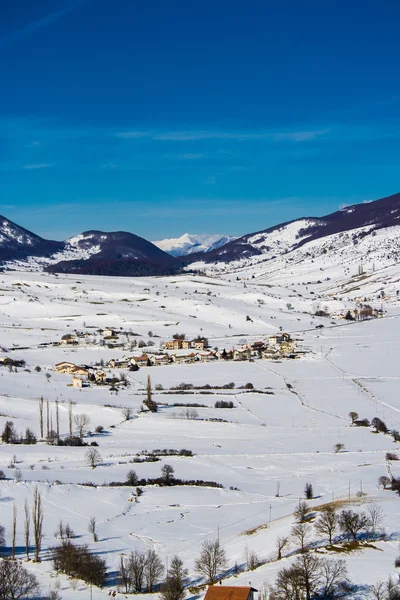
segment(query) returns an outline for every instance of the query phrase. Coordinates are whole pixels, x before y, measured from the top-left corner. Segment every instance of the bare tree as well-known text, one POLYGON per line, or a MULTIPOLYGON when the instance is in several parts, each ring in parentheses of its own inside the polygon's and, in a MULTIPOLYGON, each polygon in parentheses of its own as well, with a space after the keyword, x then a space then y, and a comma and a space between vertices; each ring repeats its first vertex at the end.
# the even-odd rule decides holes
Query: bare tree
POLYGON ((293 537, 295 542, 299 545, 301 553, 305 553, 308 551, 310 538, 311 534, 311 525, 306 522, 298 523, 292 528, 291 533, 293 537))
POLYGON ((146 391, 146 396, 148 406, 152 401, 152 388, 150 375, 149 374, 147 378, 146 391))
POLYGON ((203 543, 201 553, 199 557, 195 562, 195 570, 200 574, 206 578, 207 582, 211 585, 213 585, 217 579, 219 572, 226 567, 227 561, 225 551, 221 546, 219 540, 215 540, 214 542, 206 541, 203 543))
POLYGON ((329 560, 325 558, 320 561, 320 566, 321 570, 320 575, 320 581, 319 598, 340 598, 348 595, 350 588, 346 564, 345 560, 329 560))
POLYGON ((398 584, 389 576, 387 583, 387 588, 388 600, 400 600, 400 592, 398 586, 398 584))
POLYGON ((5 527, 0 525, 0 547, 4 547, 5 545, 5 527))
POLYGON ((311 483, 306 483, 304 489, 305 497, 309 500, 313 499, 314 495, 313 491, 313 487, 311 483))
POLYGON ((279 571, 271 594, 268 596, 270 600, 290 600, 294 599, 299 600, 304 598, 304 592, 303 594, 301 572, 295 563, 293 566, 283 568, 279 571))
POLYGON ((154 550, 148 548, 145 558, 145 576, 146 582, 147 592, 152 593, 154 588, 154 586, 161 577, 164 571, 164 567, 162 562, 160 558, 154 550))
POLYGON ((15 548, 16 538, 17 518, 17 508, 15 503, 13 503, 12 514, 12 544, 11 559, 15 561, 15 548))
POLYGON ((321 560, 318 557, 314 556, 310 553, 304 553, 297 559, 297 566, 301 573, 301 579, 306 596, 307 600, 310 599, 313 592, 317 588, 319 581, 321 560))
POLYGON ((29 501, 25 500, 24 507, 24 513, 25 517, 24 522, 24 532, 25 546, 27 561, 31 560, 30 559, 29 553, 30 547, 30 512, 28 502, 29 501))
POLYGON ((57 439, 59 439, 60 435, 60 431, 59 412, 59 403, 57 399, 55 403, 56 421, 56 431, 57 439))
POLYGON ((378 480, 378 484, 384 488, 382 489, 387 489, 391 482, 391 479, 387 476, 380 476, 378 480))
POLYGON ((143 589, 144 585, 145 573, 145 554, 135 551, 130 554, 128 562, 128 568, 131 580, 132 587, 135 593, 140 593, 143 589))
POLYGON ((43 428, 44 430, 43 423, 43 410, 44 400, 42 395, 39 399, 39 416, 40 432, 40 436, 42 440, 44 436, 44 433, 43 428))
POLYGON ((62 520, 61 520, 58 522, 57 529, 54 534, 54 535, 57 539, 58 536, 60 540, 63 540, 65 535, 65 530, 64 525, 62 520))
POLYGON ((371 592, 374 599, 375 600, 387 600, 388 596, 387 591, 387 586, 386 582, 382 581, 376 583, 371 586, 371 592))
POLYGON ((260 559, 254 550, 249 550, 247 546, 246 545, 245 552, 245 560, 246 568, 249 572, 250 571, 254 570, 262 564, 260 559))
POLYGON ((85 413, 81 413, 74 416, 74 423, 78 429, 79 437, 82 438, 84 429, 89 425, 90 421, 90 420, 89 416, 85 413))
POLYGON ((297 505, 293 514, 296 519, 297 522, 302 523, 306 521, 307 513, 310 511, 309 506, 305 501, 301 500, 300 499, 297 505))
POLYGON ((33 498, 32 517, 34 538, 35 548, 35 561, 40 563, 39 555, 40 553, 43 535, 43 513, 41 496, 39 492, 38 487, 35 487, 34 492, 33 498))
POLYGON ((49 405, 49 401, 47 398, 46 403, 46 438, 49 439, 50 435, 50 416, 49 405))
POLYGON ((330 599, 337 599, 347 597, 350 590, 350 583, 347 574, 346 564, 343 560, 334 561, 320 558, 310 553, 306 553, 301 555, 290 567, 283 568, 278 574, 272 594, 270 596, 271 600, 310 600, 311 598, 330 599))
POLYGON ((120 567, 119 578, 118 576, 119 581, 123 586, 125 594, 126 594, 130 593, 131 589, 131 579, 129 570, 128 565, 125 560, 124 555, 120 555, 120 567))
POLYGON ((282 553, 284 549, 289 543, 289 538, 285 536, 282 536, 277 538, 276 542, 277 560, 281 560, 282 558, 282 553))
POLYGON ((162 466, 161 470, 161 474, 164 480, 164 481, 167 485, 172 481, 174 474, 174 469, 171 465, 167 464, 166 464, 162 466))
POLYGON ((357 541, 357 537, 358 533, 367 527, 368 523, 368 517, 363 513, 357 513, 350 509, 341 511, 339 518, 339 525, 342 531, 349 536, 353 537, 353 541, 357 541))
POLYGON ((348 416, 350 417, 352 424, 359 418, 359 416, 357 412, 351 411, 348 416))
POLYGON ((97 524, 96 519, 97 518, 93 517, 91 518, 90 518, 88 526, 88 532, 92 534, 93 538, 93 541, 96 542, 98 541, 98 538, 96 530, 96 526, 97 524))
POLYGON ((69 431, 69 436, 72 437, 72 432, 73 416, 72 403, 70 400, 68 407, 68 413, 69 431))
POLYGON ((345 447, 343 443, 336 443, 333 449, 335 453, 338 453, 342 451, 345 447))
POLYGON ((137 486, 139 480, 138 479, 136 472, 132 469, 130 470, 129 470, 126 476, 126 483, 129 485, 133 486, 137 486))
POLYGON ((374 539, 379 531, 383 532, 384 513, 382 509, 379 505, 373 504, 368 506, 367 511, 368 525, 367 523, 368 532, 369 536, 374 539))
POLYGON ((125 420, 125 421, 129 421, 131 418, 133 414, 133 409, 129 407, 124 407, 122 410, 122 414, 125 420))
POLYGON ((160 600, 183 600, 185 593, 185 589, 184 585, 188 572, 184 567, 182 560, 177 556, 175 555, 172 559, 169 570, 168 570, 165 582, 161 588, 160 600))
POLYGON ((90 448, 86 453, 85 458, 88 465, 94 469, 102 460, 102 458, 99 452, 96 448, 90 448))
POLYGON ((5 559, 0 562, 0 598, 2 599, 9 600, 30 599, 36 597, 39 592, 39 585, 35 575, 26 570, 19 561, 14 561, 9 559, 5 559))
POLYGON ((322 535, 327 535, 329 540, 329 544, 332 545, 333 538, 338 528, 338 514, 336 508, 332 505, 328 505, 322 510, 321 514, 315 523, 315 530, 322 535))
POLYGON ((64 530, 65 536, 67 539, 71 539, 75 538, 75 533, 69 524, 67 523, 64 530))

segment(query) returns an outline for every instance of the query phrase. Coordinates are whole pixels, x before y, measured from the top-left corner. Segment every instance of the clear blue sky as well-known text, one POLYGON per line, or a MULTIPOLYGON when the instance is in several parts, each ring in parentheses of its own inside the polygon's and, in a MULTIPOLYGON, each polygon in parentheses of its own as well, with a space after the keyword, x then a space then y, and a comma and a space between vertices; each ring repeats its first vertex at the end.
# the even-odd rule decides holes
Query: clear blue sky
POLYGON ((303 215, 321 215, 347 204, 374 199, 400 191, 400 1, 394 0, 25 0, 2 0, 0 7, 0 213, 43 236, 60 239, 87 229, 128 230, 150 239, 176 236, 186 232, 243 234, 303 215))

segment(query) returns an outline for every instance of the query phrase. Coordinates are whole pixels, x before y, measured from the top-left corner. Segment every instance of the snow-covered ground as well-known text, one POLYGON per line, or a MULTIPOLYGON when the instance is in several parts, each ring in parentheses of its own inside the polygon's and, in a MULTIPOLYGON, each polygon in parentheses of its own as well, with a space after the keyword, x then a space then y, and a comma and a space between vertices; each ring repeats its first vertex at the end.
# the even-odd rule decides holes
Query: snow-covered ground
MULTIPOLYGON (((15 371, 0 366, 0 431, 10 419, 21 434, 28 427, 39 435, 39 396, 48 401, 54 428, 56 400, 59 404, 61 436, 68 434, 68 404, 73 401, 73 414, 86 413, 90 418, 89 431, 102 424, 105 432, 88 436, 87 441, 97 441, 102 460, 94 470, 85 463, 86 448, 0 444, 0 467, 8 478, 0 482, 0 524, 5 526, 9 547, 13 503, 18 507, 17 545, 23 554, 23 508, 26 498, 31 505, 34 486, 38 485, 44 504, 44 534, 42 563, 25 565, 37 574, 45 590, 59 582, 63 600, 88 597, 87 585, 80 583, 75 591, 73 582, 53 572, 48 549, 57 543, 54 535, 59 519, 69 523, 82 542, 106 558, 110 573, 117 571, 122 554, 153 547, 165 561, 177 553, 185 562, 193 582, 197 580, 193 567, 203 542, 219 536, 231 566, 243 564, 247 547, 265 560, 273 555, 277 537, 288 533, 293 523, 292 513, 308 482, 312 484, 316 498, 310 501, 311 507, 348 497, 355 506, 379 503, 384 510, 387 540, 374 543, 375 547, 344 555, 353 581, 360 585, 371 584, 394 573, 394 559, 398 553, 400 504, 396 493, 378 488, 377 479, 387 473, 386 452, 397 450, 390 436, 351 426, 349 411, 356 411, 361 418, 381 417, 390 429, 400 429, 400 405, 398 359, 400 348, 400 267, 393 261, 379 262, 378 249, 359 274, 359 254, 342 263, 321 252, 313 258, 302 256, 297 265, 287 265, 283 256, 272 266, 259 262, 231 273, 136 279, 50 275, 42 273, 8 272, 0 273, 0 357, 26 360, 26 366, 15 371), (57 373, 53 366, 63 360, 88 365, 135 353, 129 347, 133 339, 156 344, 143 350, 157 349, 175 333, 185 333, 187 338, 206 335, 211 346, 228 349, 263 339, 281 330, 290 332, 303 354, 298 360, 211 363, 142 368, 126 374, 129 385, 116 393, 104 387, 71 388, 71 376, 57 373), (128 502, 132 488, 103 485, 125 480, 128 470, 134 469, 139 477, 158 477, 163 464, 173 465, 176 478, 215 481, 224 488, 145 486, 138 502, 128 502), (319 308, 334 314, 354 308, 360 296, 374 308, 383 309, 385 318, 353 323, 313 315, 319 308), (193 457, 167 456, 156 462, 133 463, 136 453, 158 449, 191 449, 193 457), (234 389, 184 395, 168 390, 182 382, 216 387, 233 381, 234 389), (109 326, 129 333, 125 348, 110 348, 103 344, 100 330, 109 326), (154 414, 141 411, 148 374, 160 409, 154 414), (76 346, 52 345, 74 329, 91 334, 76 346), (94 544, 87 530, 89 518, 96 516, 100 541, 94 544), (203 405, 188 419, 184 408, 173 404, 190 402, 203 405), (233 400, 233 409, 214 408, 216 399, 233 400), (133 408, 133 419, 124 422, 121 407, 133 408), (337 443, 345 445, 339 454, 332 450, 337 443), (255 390, 238 389, 251 382, 255 390), (358 497, 361 487, 366 496, 358 497)), ((258 589, 274 581, 277 571, 291 559, 284 559, 225 580, 235 585, 251 583, 258 589)), ((111 575, 109 588, 92 591, 95 599, 106 598, 115 585, 111 575)), ((391 466, 394 476, 400 472, 395 462, 391 466)), ((105 368, 118 376, 121 371, 105 368)))

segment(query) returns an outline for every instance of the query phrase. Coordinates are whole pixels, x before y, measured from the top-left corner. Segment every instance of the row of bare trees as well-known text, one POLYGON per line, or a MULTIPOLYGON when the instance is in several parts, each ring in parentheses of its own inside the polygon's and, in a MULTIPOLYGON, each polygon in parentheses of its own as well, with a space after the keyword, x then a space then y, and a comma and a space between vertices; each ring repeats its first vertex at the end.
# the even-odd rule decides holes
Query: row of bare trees
MULTIPOLYGON (((40 438, 53 442, 60 438, 60 419, 59 400, 54 401, 55 407, 55 427, 53 423, 53 412, 50 406, 49 400, 44 400, 43 396, 41 396, 38 401, 39 409, 39 416, 40 438), (46 426, 46 436, 45 433, 45 424, 46 426)), ((90 424, 90 417, 84 413, 73 415, 73 403, 69 401, 68 408, 68 423, 69 437, 73 438, 73 428, 74 424, 78 432, 79 437, 82 438, 85 430, 90 424)))
MULTIPOLYGON (((165 570, 162 560, 153 549, 149 549, 145 552, 134 551, 127 556, 121 556, 120 571, 120 583, 125 593, 141 593, 145 591, 151 593, 162 577, 165 570)), ((225 551, 218 540, 213 541, 205 541, 202 546, 201 552, 195 563, 195 570, 200 575, 211 585, 215 583, 222 571, 226 568, 227 562, 225 551)), ((168 569, 165 580, 161 587, 161 596, 163 600, 179 600, 184 594, 184 583, 188 573, 179 557, 174 556, 168 569)))
MULTIPOLYGON (((31 510, 26 499, 24 506, 24 536, 26 557, 29 562, 30 558, 31 534, 33 532, 34 552, 34 558, 35 562, 40 562, 40 553, 42 545, 43 533, 43 514, 42 499, 37 486, 34 491, 33 498, 32 508, 31 510)), ((17 525, 18 510, 14 502, 12 511, 11 530, 11 559, 15 560, 17 525)), ((0 546, 5 546, 5 531, 4 527, 0 526, 0 546)))
POLYGON ((373 504, 368 506, 366 511, 355 511, 351 509, 344 509, 339 511, 335 504, 327 504, 320 510, 313 512, 305 501, 300 500, 294 512, 295 523, 291 531, 291 536, 279 537, 276 543, 276 559, 280 560, 283 554, 283 550, 294 544, 304 554, 310 547, 313 528, 321 536, 326 537, 330 546, 336 541, 350 540, 356 543, 362 534, 365 539, 375 539, 384 535, 383 520, 383 510, 377 505, 373 504))

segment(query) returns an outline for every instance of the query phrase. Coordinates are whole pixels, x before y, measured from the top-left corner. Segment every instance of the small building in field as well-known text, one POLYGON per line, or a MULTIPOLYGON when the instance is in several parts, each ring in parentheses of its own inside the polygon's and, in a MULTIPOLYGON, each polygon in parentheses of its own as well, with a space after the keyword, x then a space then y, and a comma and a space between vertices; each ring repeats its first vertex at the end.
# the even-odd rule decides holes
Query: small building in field
POLYGON ((203 351, 201 352, 197 352, 196 355, 196 360, 200 362, 207 362, 215 360, 217 360, 217 358, 214 352, 210 351, 203 351))
POLYGON ((278 359, 280 356, 278 349, 271 347, 264 349, 261 354, 262 358, 265 359, 278 359))
POLYGON ((205 596, 205 600, 254 600, 254 593, 258 591, 254 588, 250 586, 235 586, 216 585, 212 586, 209 586, 205 596))
POLYGON ((117 333, 114 329, 110 328, 107 328, 103 330, 103 337, 106 338, 113 338, 117 337, 117 333))
POLYGON ((203 337, 201 337, 194 339, 191 343, 191 347, 197 350, 202 350, 208 348, 208 339, 203 337))
POLYGON ((180 364, 187 364, 194 363, 196 355, 193 353, 188 353, 184 354, 175 354, 171 356, 171 359, 173 363, 180 364))
POLYGON ((74 366, 74 367, 71 371, 72 374, 76 376, 82 375, 83 376, 87 377, 88 375, 88 369, 87 369, 84 367, 78 366, 74 366))
POLYGON ((130 359, 130 365, 135 365, 139 367, 147 366, 149 363, 149 358, 148 354, 145 353, 139 356, 135 356, 130 359))
POLYGON ((237 348, 239 349, 234 349, 233 354, 233 360, 237 361, 248 360, 251 358, 251 352, 252 351, 247 348, 237 348))
POLYGON ((61 339, 61 344, 66 345, 75 345, 78 343, 76 335, 72 334, 65 334, 61 339))
POLYGON ((77 368, 75 364, 67 361, 63 361, 57 364, 56 363, 55 368, 58 373, 67 374, 71 374, 73 370, 73 369, 77 368))
POLYGON ((256 341, 258 342, 253 343, 251 347, 252 351, 257 352, 261 352, 265 347, 265 343, 261 341, 256 341))
POLYGON ((184 340, 180 339, 171 339, 173 340, 169 340, 164 343, 164 348, 166 349, 173 350, 177 350, 182 349, 184 340))
POLYGON ((170 358, 168 354, 156 354, 150 356, 150 361, 154 366, 161 365, 165 365, 169 364, 170 360, 170 358))
POLYGON ((222 351, 220 350, 215 351, 215 357, 219 360, 232 360, 233 356, 233 352, 231 350, 227 352, 224 348, 222 351))
POLYGON ((94 378, 97 384, 98 383, 105 383, 106 381, 107 376, 105 372, 101 370, 96 370, 94 373, 94 378))
POLYGON ((124 358, 119 360, 117 359, 112 359, 108 362, 108 366, 111 368, 129 368, 129 367, 131 363, 131 359, 124 358))
POLYGON ((72 378, 72 386, 75 388, 82 388, 83 386, 83 380, 81 377, 77 376, 74 375, 72 378))

